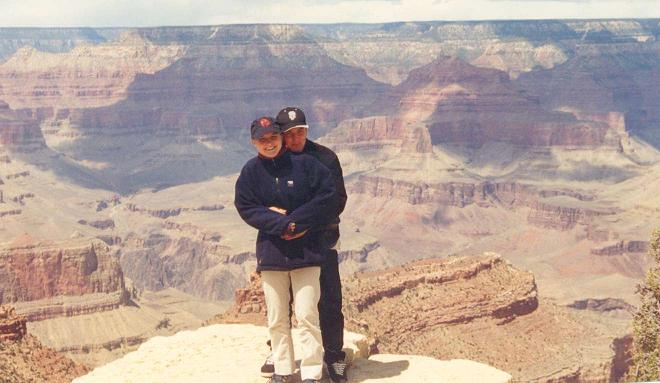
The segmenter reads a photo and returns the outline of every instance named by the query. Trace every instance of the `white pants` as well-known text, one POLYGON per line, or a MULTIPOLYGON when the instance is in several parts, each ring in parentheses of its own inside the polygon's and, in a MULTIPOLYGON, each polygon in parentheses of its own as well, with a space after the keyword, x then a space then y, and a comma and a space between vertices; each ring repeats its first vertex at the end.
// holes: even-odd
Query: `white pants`
POLYGON ((272 348, 275 371, 276 375, 289 375, 295 373, 295 363, 290 318, 290 288, 293 294, 296 319, 301 330, 301 365, 300 370, 302 379, 322 379, 323 351, 321 333, 319 323, 318 305, 320 297, 320 267, 308 267, 287 271, 262 271, 261 275, 267 308, 268 325, 272 348))

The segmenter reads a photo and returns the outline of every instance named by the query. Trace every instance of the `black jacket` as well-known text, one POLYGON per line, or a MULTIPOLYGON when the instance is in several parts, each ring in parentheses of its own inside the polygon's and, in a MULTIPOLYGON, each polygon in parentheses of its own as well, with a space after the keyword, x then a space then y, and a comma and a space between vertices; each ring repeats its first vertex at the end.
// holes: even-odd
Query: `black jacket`
POLYGON ((335 187, 329 171, 319 161, 308 155, 292 155, 286 151, 273 159, 256 157, 248 161, 242 170, 236 183, 235 194, 235 205, 241 217, 245 222, 259 230, 256 247, 257 263, 257 271, 268 270, 290 270, 303 267, 317 266, 323 263, 319 230, 327 221, 329 215, 333 215, 336 204, 335 187), (296 232, 309 230, 307 234, 298 239, 286 241, 280 238, 292 221, 296 224, 296 232), (268 209, 271 205, 286 209, 288 215, 283 215, 268 209))
POLYGON ((335 244, 339 237, 339 232, 338 225, 340 221, 339 216, 344 210, 347 202, 347 194, 345 188, 343 177, 343 172, 338 157, 331 149, 307 139, 304 147, 302 153, 311 155, 324 165, 330 171, 336 190, 336 198, 334 202, 334 213, 328 216, 326 223, 325 243, 331 247, 335 244))

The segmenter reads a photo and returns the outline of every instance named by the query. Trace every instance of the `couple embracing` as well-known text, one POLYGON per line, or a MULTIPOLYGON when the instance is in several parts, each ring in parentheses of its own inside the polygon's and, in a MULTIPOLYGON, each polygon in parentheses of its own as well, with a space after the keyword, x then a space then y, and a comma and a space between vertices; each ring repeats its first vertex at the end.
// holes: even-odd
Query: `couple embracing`
POLYGON ((275 119, 263 116, 251 124, 251 140, 258 154, 244 165, 236 184, 235 206, 244 221, 258 230, 256 248, 257 270, 261 275, 266 303, 271 354, 261 369, 263 375, 270 376, 273 383, 292 382, 296 367, 291 332, 292 303, 301 333, 300 375, 304 383, 321 382, 324 362, 332 382, 345 381, 347 365, 342 351, 344 319, 341 310, 342 305, 337 253, 334 247, 339 237, 339 214, 343 211, 347 199, 342 172, 337 156, 329 149, 307 139, 308 126, 303 112, 300 108, 288 107, 281 110, 275 119))

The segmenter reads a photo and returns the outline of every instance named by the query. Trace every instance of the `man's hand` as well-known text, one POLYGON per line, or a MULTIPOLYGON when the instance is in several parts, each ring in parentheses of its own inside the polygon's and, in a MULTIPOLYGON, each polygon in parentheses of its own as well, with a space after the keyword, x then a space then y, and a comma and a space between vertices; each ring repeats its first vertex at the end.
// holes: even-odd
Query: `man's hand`
POLYGON ((305 235, 307 231, 307 230, 301 231, 303 232, 296 233, 296 223, 291 221, 288 225, 287 229, 281 237, 283 239, 288 240, 292 240, 297 239, 305 235))
MULTIPOLYGON (((293 234, 286 233, 281 236, 282 239, 287 240, 292 240, 297 239, 302 237, 306 234, 308 230, 306 230, 299 233, 293 234)), ((270 206, 269 209, 280 214, 284 215, 288 212, 284 209, 276 206, 270 206)))
POLYGON ((282 239, 287 240, 292 240, 297 239, 302 237, 306 234, 308 230, 305 230, 305 231, 295 234, 285 234, 281 236, 282 239))

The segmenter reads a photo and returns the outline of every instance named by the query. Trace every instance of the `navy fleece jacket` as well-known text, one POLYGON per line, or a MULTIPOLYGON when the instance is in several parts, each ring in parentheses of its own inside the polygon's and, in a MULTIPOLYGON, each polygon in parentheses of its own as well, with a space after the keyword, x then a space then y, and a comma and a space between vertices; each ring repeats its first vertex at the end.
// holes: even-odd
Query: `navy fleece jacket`
POLYGON ((259 230, 256 243, 257 271, 268 270, 290 270, 298 268, 322 265, 323 259, 319 228, 323 226, 336 208, 336 190, 329 170, 314 158, 305 154, 295 156, 286 151, 273 159, 255 157, 245 164, 236 183, 234 203, 241 217, 245 222, 259 230), (309 230, 302 238, 287 241, 281 238, 291 221, 296 224, 296 233, 309 230), (287 210, 287 214, 283 215, 270 210, 271 205, 287 210))

